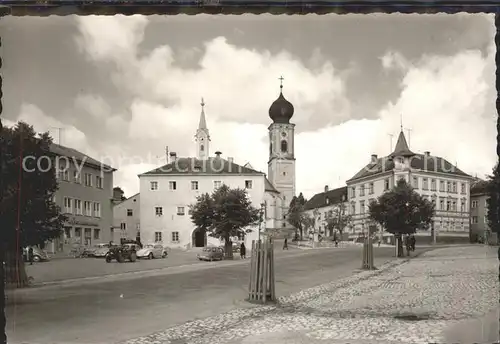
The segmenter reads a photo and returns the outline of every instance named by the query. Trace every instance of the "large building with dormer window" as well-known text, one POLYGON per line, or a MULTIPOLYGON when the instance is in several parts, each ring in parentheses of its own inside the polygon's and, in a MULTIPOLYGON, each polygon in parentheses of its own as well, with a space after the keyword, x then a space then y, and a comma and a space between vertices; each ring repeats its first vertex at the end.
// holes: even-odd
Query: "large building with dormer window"
MULTIPOLYGON (((249 163, 237 164, 232 157, 224 158, 220 151, 216 151, 214 156, 210 154, 210 136, 205 113, 205 103, 202 99, 199 124, 195 137, 197 157, 180 157, 174 152, 170 153, 170 160, 166 165, 140 175, 140 235, 142 243, 159 242, 165 246, 180 248, 202 247, 208 244, 220 245, 217 240, 196 229, 189 216, 189 205, 196 203, 196 197, 205 193, 211 193, 217 188, 224 184, 232 188, 242 188, 246 189, 254 207, 264 209, 265 220, 260 227, 262 231, 287 228, 288 224, 285 218, 289 204, 295 193, 294 124, 289 122, 294 112, 293 105, 285 99, 281 91, 278 99, 274 101, 269 110, 269 115, 273 122, 269 127, 269 145, 268 174, 255 170, 249 163)), ((248 248, 258 235, 257 227, 244 238, 248 248)))
MULTIPOLYGON (((398 179, 404 179, 419 193, 435 204, 436 214, 433 221, 434 231, 421 231, 418 235, 430 236, 433 232, 436 237, 460 237, 469 238, 469 212, 470 186, 473 178, 453 165, 444 158, 432 155, 429 151, 422 154, 413 153, 409 148, 404 134, 401 129, 394 151, 388 156, 380 158, 376 155, 371 156, 368 164, 361 169, 357 174, 347 181, 349 209, 353 222, 350 231, 353 237, 367 232, 370 224, 368 213, 369 203, 396 185, 398 179)), ((384 232, 379 229, 379 234, 384 232)))

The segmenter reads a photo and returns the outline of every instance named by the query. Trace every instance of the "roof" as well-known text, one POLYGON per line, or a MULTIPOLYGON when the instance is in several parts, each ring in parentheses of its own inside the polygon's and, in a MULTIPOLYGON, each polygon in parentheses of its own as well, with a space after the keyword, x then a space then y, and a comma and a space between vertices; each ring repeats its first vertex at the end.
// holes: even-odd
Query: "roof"
POLYGON ((315 209, 329 206, 335 204, 341 203, 343 200, 347 200, 347 187, 345 186, 343 187, 324 192, 316 194, 308 201, 306 203, 304 208, 307 210, 315 209))
POLYGON ((401 130, 400 134, 399 134, 397 142, 394 150, 391 156, 411 156, 416 155, 409 148, 403 131, 401 130))
MULTIPOLYGON (((445 159, 440 157, 422 154, 415 154, 410 157, 410 164, 412 169, 430 172, 442 173, 452 175, 471 178, 471 176, 462 171, 445 159)), ((382 158, 380 158, 364 167, 346 182, 350 182, 359 179, 364 178, 393 170, 395 166, 393 159, 394 156, 390 155, 382 158)))
POLYGON ((51 153, 61 156, 69 157, 86 164, 91 165, 95 167, 105 169, 106 171, 113 172, 117 170, 101 162, 75 149, 63 146, 58 144, 52 143, 49 148, 51 153))
POLYGON ((489 185, 489 181, 487 181, 477 178, 471 185, 471 187, 470 192, 471 196, 477 196, 482 195, 487 193, 487 189, 489 185))
POLYGON ((223 159, 219 157, 213 157, 203 160, 191 157, 187 157, 183 158, 179 157, 175 161, 158 168, 139 175, 139 176, 146 175, 207 175, 264 175, 264 173, 250 168, 239 165, 230 160, 223 159))
POLYGON ((270 192, 276 193, 280 193, 272 184, 268 179, 266 176, 265 181, 265 191, 270 192))

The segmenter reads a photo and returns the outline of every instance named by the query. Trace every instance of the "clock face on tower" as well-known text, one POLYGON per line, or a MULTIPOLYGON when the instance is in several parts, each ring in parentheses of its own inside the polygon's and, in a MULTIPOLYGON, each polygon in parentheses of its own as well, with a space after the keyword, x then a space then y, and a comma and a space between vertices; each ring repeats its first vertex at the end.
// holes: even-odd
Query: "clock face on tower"
POLYGON ((286 137, 287 136, 286 132, 282 132, 281 135, 282 137, 286 137))

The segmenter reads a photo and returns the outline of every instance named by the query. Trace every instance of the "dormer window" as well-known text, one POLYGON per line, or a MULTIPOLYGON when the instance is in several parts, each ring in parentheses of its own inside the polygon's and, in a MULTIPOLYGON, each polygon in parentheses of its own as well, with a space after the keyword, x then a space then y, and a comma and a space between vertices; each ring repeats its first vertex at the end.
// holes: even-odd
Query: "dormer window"
POLYGON ((204 151, 204 146, 202 143, 200 146, 200 151, 204 152, 202 151, 204 151))

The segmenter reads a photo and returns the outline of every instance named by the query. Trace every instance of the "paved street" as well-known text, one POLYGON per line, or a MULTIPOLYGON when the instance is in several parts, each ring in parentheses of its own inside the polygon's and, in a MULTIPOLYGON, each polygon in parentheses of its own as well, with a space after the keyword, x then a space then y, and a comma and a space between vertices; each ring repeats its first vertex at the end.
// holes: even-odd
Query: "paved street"
POLYGON ((264 306, 247 310, 240 309, 214 317, 191 322, 143 337, 127 341, 121 344, 166 344, 170 343, 197 344, 262 344, 266 343, 281 344, 341 344, 440 343, 491 343, 499 341, 498 264, 496 248, 480 246, 468 246, 433 250, 407 262, 393 260, 376 272, 364 272, 281 298, 278 306, 264 306))
MULTIPOLYGON (((246 312, 257 307, 243 301, 247 296, 249 268, 249 260, 244 261, 207 263, 168 269, 146 277, 122 279, 106 279, 95 281, 91 284, 44 287, 20 291, 9 298, 7 307, 9 343, 52 344, 85 343, 106 344, 146 335, 196 319, 212 318, 222 313, 237 310, 246 312)), ((349 276, 360 266, 361 251, 359 247, 339 249, 308 250, 282 253, 276 256, 276 288, 278 295, 287 295, 321 284, 349 276)), ((393 248, 375 248, 376 264, 381 265, 388 260, 392 260, 393 248)))

